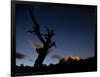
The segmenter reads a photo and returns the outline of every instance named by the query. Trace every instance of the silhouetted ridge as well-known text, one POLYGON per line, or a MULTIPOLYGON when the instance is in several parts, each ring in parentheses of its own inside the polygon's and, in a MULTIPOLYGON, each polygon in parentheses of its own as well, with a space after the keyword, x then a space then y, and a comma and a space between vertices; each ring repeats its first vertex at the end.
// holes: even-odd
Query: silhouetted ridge
POLYGON ((39 69, 35 70, 34 67, 30 66, 25 66, 22 64, 19 66, 16 65, 16 75, 19 75, 17 76, 22 75, 28 75, 32 74, 30 75, 34 74, 32 75, 39 74, 49 74, 62 73, 66 73, 81 72, 96 71, 97 70, 96 59, 95 57, 90 57, 92 58, 85 59, 81 59, 78 61, 74 61, 69 63, 65 62, 67 63, 62 63, 60 60, 58 64, 50 64, 47 66, 46 64, 42 64, 40 68, 39 66, 39 69))

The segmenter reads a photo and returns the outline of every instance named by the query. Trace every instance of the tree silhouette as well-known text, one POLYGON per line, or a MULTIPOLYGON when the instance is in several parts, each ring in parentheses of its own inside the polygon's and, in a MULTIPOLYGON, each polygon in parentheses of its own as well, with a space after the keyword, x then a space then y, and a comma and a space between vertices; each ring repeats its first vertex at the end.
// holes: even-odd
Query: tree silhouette
POLYGON ((34 24, 33 29, 32 27, 33 30, 26 31, 34 35, 35 34, 41 42, 43 45, 43 47, 41 48, 36 48, 36 50, 38 54, 38 56, 35 62, 34 66, 34 70, 38 70, 41 69, 42 64, 49 51, 49 49, 53 47, 53 46, 57 46, 56 45, 54 41, 52 41, 52 37, 54 36, 54 31, 49 29, 50 28, 46 27, 46 31, 47 33, 46 34, 41 32, 40 30, 40 26, 35 19, 33 13, 33 9, 31 8, 29 8, 29 12, 32 20, 34 24))

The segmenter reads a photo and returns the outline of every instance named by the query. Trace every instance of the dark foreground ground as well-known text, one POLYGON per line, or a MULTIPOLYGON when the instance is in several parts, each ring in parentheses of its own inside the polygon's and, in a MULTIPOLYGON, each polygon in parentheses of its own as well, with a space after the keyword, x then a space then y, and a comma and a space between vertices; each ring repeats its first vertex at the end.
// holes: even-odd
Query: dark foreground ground
POLYGON ((51 74, 66 73, 71 73, 80 72, 84 72, 97 71, 97 61, 95 57, 93 57, 86 59, 82 59, 78 61, 76 61, 69 63, 67 63, 63 64, 65 63, 60 63, 59 61, 59 63, 54 65, 52 64, 51 64, 48 66, 44 64, 40 67, 42 68, 38 67, 40 68, 37 68, 37 70, 34 70, 34 67, 26 66, 20 65, 22 66, 16 66, 15 73, 16 76, 21 76, 30 75, 34 75, 47 74, 51 74))

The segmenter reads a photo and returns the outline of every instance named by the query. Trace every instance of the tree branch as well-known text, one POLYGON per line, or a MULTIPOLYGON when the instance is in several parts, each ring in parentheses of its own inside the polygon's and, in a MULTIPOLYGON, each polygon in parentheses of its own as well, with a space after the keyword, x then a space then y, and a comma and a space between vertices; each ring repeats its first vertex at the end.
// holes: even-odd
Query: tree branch
POLYGON ((45 43, 45 42, 40 32, 40 27, 36 20, 35 19, 32 13, 32 10, 33 9, 29 8, 29 12, 33 22, 35 25, 34 27, 33 25, 33 31, 27 31, 31 33, 34 32, 36 34, 43 44, 45 43))

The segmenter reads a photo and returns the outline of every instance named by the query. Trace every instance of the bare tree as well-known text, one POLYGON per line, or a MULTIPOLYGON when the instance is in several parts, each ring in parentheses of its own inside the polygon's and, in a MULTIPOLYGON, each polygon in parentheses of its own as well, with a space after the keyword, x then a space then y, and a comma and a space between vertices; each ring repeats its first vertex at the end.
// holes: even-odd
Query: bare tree
POLYGON ((31 18, 34 24, 33 29, 26 32, 32 33, 30 34, 35 34, 41 42, 43 45, 43 47, 41 48, 36 48, 36 50, 38 54, 38 56, 35 62, 34 67, 35 70, 39 70, 41 67, 44 60, 48 53, 49 49, 53 47, 54 46, 56 46, 54 41, 52 41, 52 37, 54 36, 54 31, 49 29, 50 28, 46 28, 47 33, 46 34, 41 32, 40 30, 40 26, 35 19, 33 13, 33 9, 30 8, 29 11, 31 18))

